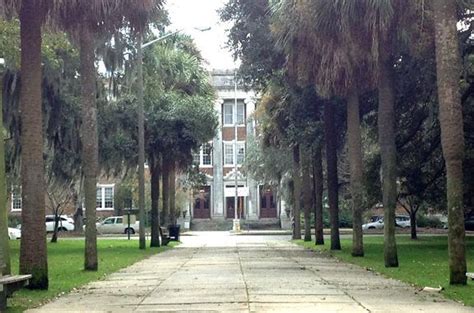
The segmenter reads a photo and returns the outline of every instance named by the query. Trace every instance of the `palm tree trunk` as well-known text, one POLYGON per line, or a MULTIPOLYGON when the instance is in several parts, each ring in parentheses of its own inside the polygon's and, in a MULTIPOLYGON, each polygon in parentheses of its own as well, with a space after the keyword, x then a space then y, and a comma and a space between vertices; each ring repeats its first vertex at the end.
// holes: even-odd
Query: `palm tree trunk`
POLYGON ((159 204, 160 186, 160 163, 158 157, 150 157, 151 181, 151 238, 150 247, 160 247, 160 230, 159 232, 160 224, 159 204))
POLYGON ((82 153, 82 158, 84 181, 86 215, 85 246, 85 261, 84 266, 85 270, 91 270, 96 271, 98 267, 97 242, 96 219, 96 195, 98 167, 98 144, 97 121, 97 109, 95 100, 96 96, 96 82, 95 69, 94 36, 88 27, 85 25, 80 28, 80 57, 81 63, 80 68, 81 74, 82 120, 81 131, 82 153))
POLYGON ((176 177, 176 167, 175 162, 172 162, 170 167, 169 178, 169 196, 170 218, 170 222, 172 225, 176 225, 177 223, 176 208, 176 181, 175 183, 176 177))
MULTIPOLYGON (((3 267, 1 270, 1 275, 7 275, 11 274, 10 249, 9 245, 8 224, 7 194, 6 185, 5 155, 4 132, 0 132, 0 231, 1 229, 0 240, 1 262, 3 263, 3 267)), ((3 129, 3 74, 2 72, 0 83, 0 129, 3 129)))
POLYGON ((435 16, 435 34, 438 96, 439 100, 439 117, 441 128, 441 141, 446 166, 447 186, 448 226, 449 260, 450 284, 466 284, 466 262, 465 239, 463 194, 463 171, 464 147, 463 121, 462 108, 460 98, 459 83, 460 63, 459 46, 456 25, 457 21, 456 12, 456 2, 449 0, 432 0, 435 16))
POLYGON ((319 144, 315 151, 314 158, 313 166, 314 194, 314 200, 315 228, 315 245, 324 245, 323 224, 323 169, 322 162, 321 147, 319 144))
POLYGON ((169 222, 170 212, 169 213, 170 208, 169 204, 169 196, 170 188, 169 183, 170 179, 169 178, 170 174, 169 161, 164 157, 163 156, 162 167, 162 218, 161 220, 164 226, 168 226, 169 222))
POLYGON ((339 231, 339 225, 338 192, 338 181, 337 158, 337 136, 335 126, 335 111, 334 104, 330 102, 326 102, 324 113, 324 119, 326 142, 327 177, 328 195, 331 230, 331 250, 341 250, 339 231))
POLYGON ((309 153, 309 147, 302 147, 300 150, 301 157, 302 177, 302 191, 304 218, 305 227, 304 230, 304 241, 311 241, 311 225, 310 221, 311 213, 312 197, 312 193, 310 173, 310 166, 311 168, 309 153))
POLYGON ((350 186, 352 202, 353 230, 352 256, 357 257, 364 256, 362 222, 363 175, 363 166, 361 146, 360 116, 359 107, 359 100, 357 92, 352 92, 349 96, 347 102, 347 128, 348 144, 350 167, 350 186))
POLYGON ((378 123, 379 142, 381 155, 382 171, 382 183, 384 214, 384 261, 386 267, 398 267, 398 261, 395 234, 395 213, 397 197, 396 172, 396 157, 395 134, 394 126, 395 122, 394 117, 395 117, 394 108, 395 103, 394 94, 393 65, 389 58, 382 58, 380 64, 378 96, 379 96, 378 123))
POLYGON ((41 84, 42 80, 41 55, 41 38, 42 10, 36 1, 22 1, 20 16, 21 58, 21 66, 22 80, 20 90, 21 134, 22 159, 21 164, 22 196, 22 233, 20 253, 20 274, 32 274, 28 287, 32 289, 48 289, 48 269, 47 260, 45 214, 45 204, 43 148, 43 126, 41 84))
POLYGON ((301 224, 300 220, 301 190, 301 175, 300 158, 299 147, 297 144, 293 149, 293 180, 294 184, 293 197, 294 204, 293 205, 293 219, 294 217, 293 225, 294 223, 293 230, 293 239, 301 239, 301 224))

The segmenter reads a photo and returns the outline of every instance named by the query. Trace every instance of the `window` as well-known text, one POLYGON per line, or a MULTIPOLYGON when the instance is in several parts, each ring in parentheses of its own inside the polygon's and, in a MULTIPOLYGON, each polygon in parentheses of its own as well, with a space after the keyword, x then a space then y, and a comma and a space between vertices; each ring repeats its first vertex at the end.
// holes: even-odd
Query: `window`
POLYGON ((212 148, 211 144, 207 143, 203 145, 201 149, 202 157, 202 165, 212 165, 212 158, 211 151, 212 153, 212 148))
MULTIPOLYGON (((230 142, 231 143, 224 143, 224 165, 234 165, 234 143, 230 142)), ((245 143, 243 142, 237 142, 237 163, 238 165, 242 165, 244 161, 245 157, 245 143)))
POLYGON ((233 145, 232 143, 225 143, 224 146, 224 164, 227 165, 232 165, 234 164, 233 145))
POLYGON ((225 103, 223 107, 223 113, 224 125, 233 125, 233 103, 225 103))
POLYGON ((193 163, 202 166, 208 166, 212 165, 212 144, 210 143, 204 143, 200 148, 198 152, 193 155, 193 163))
POLYGON ((96 200, 96 206, 98 210, 113 210, 114 208, 114 185, 98 185, 97 187, 96 200))
POLYGON ((200 148, 199 151, 193 154, 193 163, 197 165, 201 164, 200 163, 200 155, 201 157, 200 148))
POLYGON ((242 165, 244 161, 245 157, 245 143, 238 143, 237 146, 237 163, 238 165, 242 165))
POLYGON ((239 125, 243 125, 245 122, 245 107, 244 103, 238 103, 237 106, 237 124, 239 125))
POLYGON ((226 125, 234 125, 234 118, 236 118, 238 126, 239 125, 241 125, 245 124, 245 105, 242 101, 237 103, 237 108, 236 117, 234 115, 234 111, 235 103, 233 100, 232 102, 228 102, 224 103, 223 108, 223 124, 226 125))
POLYGON ((11 195, 12 203, 11 202, 11 207, 12 211, 21 211, 22 209, 22 204, 21 191, 18 189, 14 189, 11 195))

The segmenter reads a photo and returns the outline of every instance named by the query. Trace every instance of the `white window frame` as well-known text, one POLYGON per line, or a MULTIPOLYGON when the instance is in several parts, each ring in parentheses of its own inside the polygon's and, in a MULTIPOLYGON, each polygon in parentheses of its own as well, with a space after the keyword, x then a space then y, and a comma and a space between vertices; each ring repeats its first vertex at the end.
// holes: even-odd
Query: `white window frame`
POLYGON ((212 142, 209 142, 201 146, 200 151, 200 166, 203 167, 212 167, 213 165, 213 159, 212 146, 212 142), (208 155, 209 157, 209 164, 205 164, 204 161, 204 157, 208 155), (206 145, 209 149, 209 153, 207 154, 204 153, 204 148, 206 145))
POLYGON ((202 145, 196 153, 194 153, 193 158, 193 162, 203 168, 212 168, 213 166, 213 153, 212 149, 213 149, 212 141, 202 145), (204 150, 204 146, 207 146, 205 145, 209 146, 209 154, 210 164, 205 164, 204 161, 204 155, 205 157, 204 150))
POLYGON ((234 157, 233 142, 223 142, 223 160, 224 166, 233 166, 234 164, 234 157), (231 163, 227 162, 227 158, 226 147, 230 147, 231 149, 231 157, 232 161, 231 163))
POLYGON ((223 125, 226 126, 233 126, 234 124, 234 103, 230 102, 225 102, 223 105, 222 111, 223 125), (231 123, 228 123, 226 120, 226 116, 228 116, 228 114, 226 114, 226 108, 230 108, 231 114, 231 123))
POLYGON ((13 189, 11 193, 11 211, 14 212, 21 212, 22 210, 22 197, 21 190, 19 187, 17 190, 13 189), (14 206, 15 196, 19 198, 16 199, 19 200, 20 206, 20 208, 15 208, 14 206))
POLYGON ((99 211, 113 211, 114 209, 114 204, 115 188, 115 184, 97 184, 97 189, 100 189, 101 195, 101 199, 100 197, 101 202, 101 206, 99 208, 97 205, 97 198, 96 201, 96 210, 99 211), (105 207, 105 190, 108 188, 112 188, 112 207, 105 207))
MULTIPOLYGON (((224 166, 235 166, 234 153, 234 141, 223 141, 223 160, 224 166), (232 163, 230 163, 226 162, 226 146, 231 147, 232 153, 232 163)), ((241 147, 243 148, 243 157, 242 162, 237 164, 238 168, 239 166, 240 168, 245 160, 246 150, 246 142, 244 141, 237 141, 237 148, 238 150, 240 146, 241 147)), ((238 161, 239 157, 237 154, 237 159, 238 161)))
POLYGON ((234 112, 235 102, 226 102, 223 104, 222 113, 223 125, 227 127, 235 126, 234 125, 235 121, 237 121, 239 115, 236 113, 241 111, 242 119, 242 121, 238 121, 238 126, 245 126, 246 116, 245 107, 245 103, 241 101, 237 101, 237 112, 234 112), (227 123, 226 120, 226 116, 228 116, 228 114, 226 114, 226 107, 230 108, 232 116, 231 123, 227 123))

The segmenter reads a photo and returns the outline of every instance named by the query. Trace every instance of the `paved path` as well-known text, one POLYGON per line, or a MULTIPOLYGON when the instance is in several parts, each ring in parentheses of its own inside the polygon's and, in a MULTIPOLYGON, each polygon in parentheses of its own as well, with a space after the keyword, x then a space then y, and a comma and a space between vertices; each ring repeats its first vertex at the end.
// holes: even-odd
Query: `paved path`
POLYGON ((363 312, 474 312, 474 308, 466 307, 425 292, 419 292, 407 285, 394 280, 384 278, 358 267, 337 262, 333 259, 301 248, 290 243, 287 236, 233 236, 223 233, 202 233, 198 236, 183 237, 184 243, 175 249, 152 257, 111 275, 105 280, 92 283, 77 291, 62 297, 38 309, 28 312, 151 312, 156 311, 179 312, 363 312))

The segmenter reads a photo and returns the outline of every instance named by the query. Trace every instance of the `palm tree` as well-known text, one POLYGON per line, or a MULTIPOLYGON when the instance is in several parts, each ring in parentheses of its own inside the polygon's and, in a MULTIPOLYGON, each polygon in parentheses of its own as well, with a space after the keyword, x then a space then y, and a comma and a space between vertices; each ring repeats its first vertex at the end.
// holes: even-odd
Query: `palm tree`
MULTIPOLYGON (((295 54, 288 63, 295 68, 295 72, 305 79, 315 82, 317 87, 325 93, 334 94, 341 93, 351 100, 350 110, 355 110, 354 103, 359 96, 350 94, 355 89, 360 92, 373 86, 378 87, 379 95, 379 140, 382 158, 383 199, 385 211, 384 250, 385 266, 390 267, 398 265, 395 237, 396 176, 396 153, 394 133, 393 61, 391 53, 401 44, 397 31, 410 31, 413 24, 413 18, 418 12, 414 2, 403 0, 377 1, 366 0, 332 1, 317 0, 313 1, 294 1, 280 2, 279 15, 275 29, 282 43, 295 54), (359 82, 368 82, 360 87, 359 82)), ((351 185, 353 196, 354 234, 353 255, 363 255, 361 226, 360 209, 356 209, 361 193, 359 181, 361 176, 360 167, 359 147, 352 145, 350 159, 354 163, 351 170, 351 185)), ((352 130, 359 129, 357 120, 352 120, 349 124, 352 130)), ((350 117, 354 118, 358 115, 351 112, 350 117)))
POLYGON ((95 44, 99 34, 110 32, 123 26, 125 22, 129 22, 130 27, 140 33, 144 30, 150 17, 161 9, 162 0, 133 1, 103 0, 88 1, 87 0, 70 2, 59 1, 55 3, 55 15, 56 21, 60 26, 74 35, 78 38, 80 50, 81 67, 80 72, 81 78, 82 124, 81 130, 83 171, 86 213, 85 258, 84 269, 89 270, 98 270, 96 220, 96 187, 99 168, 98 159, 97 110, 95 101, 96 93, 95 44))
POLYGON ((433 0, 432 4, 434 12, 437 76, 439 107, 439 117, 441 128, 441 142, 446 166, 447 186, 448 226, 450 284, 466 284, 466 263, 464 217, 463 188, 463 169, 464 149, 463 118, 460 96, 459 77, 460 60, 459 47, 456 25, 457 21, 457 5, 455 1, 445 0, 433 0))
POLYGON ((21 1, 20 20, 21 56, 21 69, 22 81, 20 89, 21 131, 21 144, 22 148, 21 159, 22 203, 22 234, 20 252, 20 274, 32 274, 29 284, 29 288, 36 289, 47 289, 49 284, 48 275, 46 240, 46 232, 44 220, 45 214, 44 166, 43 161, 43 129, 41 85, 42 81, 41 52, 41 44, 42 40, 41 27, 47 12, 45 1, 21 1))
POLYGON ((293 235, 292 239, 297 240, 301 239, 301 225, 300 216, 302 183, 301 174, 300 148, 297 144, 296 144, 293 148, 293 209, 293 224, 294 222, 293 231, 293 235))
POLYGON ((2 130, 0 133, 0 205, 1 203, 0 212, 0 257, 1 255, 0 261, 2 266, 1 273, 3 275, 11 274, 10 249, 9 245, 8 224, 7 194, 6 185, 5 153, 5 147, 3 129, 3 85, 4 77, 2 65, 0 65, 0 98, 0 130, 2 130))
POLYGON ((311 241, 311 225, 310 221, 312 201, 312 190, 310 172, 311 161, 310 156, 311 149, 307 146, 303 146, 300 150, 301 156, 301 161, 302 183, 302 198, 304 217, 304 241, 311 241))

